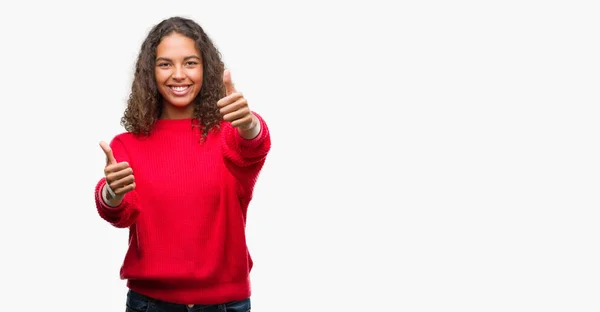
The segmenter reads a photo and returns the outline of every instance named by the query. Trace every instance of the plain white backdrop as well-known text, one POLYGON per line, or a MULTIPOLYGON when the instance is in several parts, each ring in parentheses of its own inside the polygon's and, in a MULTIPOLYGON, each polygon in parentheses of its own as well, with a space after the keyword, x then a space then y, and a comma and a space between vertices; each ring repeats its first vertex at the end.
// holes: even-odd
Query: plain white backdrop
POLYGON ((256 265, 252 271, 253 311, 487 311, 597 311, 600 307, 599 133, 600 13, 594 1, 458 1, 312 1, 293 2, 221 1, 106 2, 24 1, 3 4, 0 13, 1 131, 0 310, 89 311, 124 311, 126 289, 118 274, 127 246, 127 230, 113 228, 98 217, 93 202, 93 188, 103 173, 104 155, 97 143, 124 131, 119 123, 129 91, 134 63, 142 41, 153 24, 177 14, 199 21, 217 45, 237 87, 270 125, 273 147, 256 188, 248 217, 248 243, 256 265))

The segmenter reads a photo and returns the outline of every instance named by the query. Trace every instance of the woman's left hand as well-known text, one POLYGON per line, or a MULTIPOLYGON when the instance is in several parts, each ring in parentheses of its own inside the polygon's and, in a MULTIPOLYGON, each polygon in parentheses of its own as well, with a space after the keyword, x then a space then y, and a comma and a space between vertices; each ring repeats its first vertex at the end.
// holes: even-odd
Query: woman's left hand
POLYGON ((223 116, 223 120, 230 122, 233 127, 237 128, 242 132, 250 131, 258 124, 258 120, 251 111, 246 100, 240 92, 237 92, 232 82, 229 70, 224 71, 223 79, 226 89, 226 96, 217 102, 220 112, 223 116))

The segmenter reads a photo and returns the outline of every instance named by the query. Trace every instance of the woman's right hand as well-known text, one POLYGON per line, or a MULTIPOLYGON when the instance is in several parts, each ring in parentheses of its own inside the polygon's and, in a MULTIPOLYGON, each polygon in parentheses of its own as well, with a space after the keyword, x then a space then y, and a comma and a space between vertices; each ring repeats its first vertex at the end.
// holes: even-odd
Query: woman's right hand
POLYGON ((125 194, 134 190, 136 186, 132 168, 130 166, 128 162, 122 162, 118 163, 114 157, 111 147, 106 142, 102 141, 100 145, 106 156, 106 165, 104 171, 106 179, 105 189, 108 185, 107 194, 108 204, 112 206, 116 206, 120 204, 125 194))

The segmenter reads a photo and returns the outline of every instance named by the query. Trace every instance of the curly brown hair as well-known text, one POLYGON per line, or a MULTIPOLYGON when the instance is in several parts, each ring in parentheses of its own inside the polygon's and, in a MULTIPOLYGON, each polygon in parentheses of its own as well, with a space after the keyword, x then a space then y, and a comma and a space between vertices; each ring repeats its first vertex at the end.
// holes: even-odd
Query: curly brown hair
POLYGON ((216 102, 225 96, 225 87, 223 81, 224 64, 220 53, 201 26, 191 19, 175 16, 162 21, 153 27, 142 44, 136 63, 134 78, 132 83, 131 92, 127 101, 127 107, 121 120, 121 124, 129 133, 149 135, 153 126, 162 113, 162 97, 159 93, 155 78, 155 69, 156 48, 164 37, 173 33, 178 33, 192 39, 196 42, 196 47, 201 53, 203 69, 203 80, 200 92, 194 101, 194 119, 199 121, 198 124, 204 139, 209 131, 219 126, 221 118, 216 102))

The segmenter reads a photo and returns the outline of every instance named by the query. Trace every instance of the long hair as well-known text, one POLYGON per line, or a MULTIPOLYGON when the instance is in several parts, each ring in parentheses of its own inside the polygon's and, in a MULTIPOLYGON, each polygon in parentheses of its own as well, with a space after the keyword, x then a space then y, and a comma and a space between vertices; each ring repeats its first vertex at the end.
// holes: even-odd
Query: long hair
POLYGON ((164 37, 173 33, 178 33, 194 40, 197 48, 201 53, 203 69, 203 80, 201 90, 193 102, 194 108, 194 119, 198 121, 204 139, 209 131, 219 126, 221 118, 216 102, 225 96, 225 88, 222 78, 224 67, 220 53, 201 26, 192 20, 177 16, 163 20, 152 28, 142 44, 136 63, 134 78, 132 83, 131 92, 127 101, 127 107, 121 120, 121 125, 130 133, 149 135, 153 126, 162 113, 162 97, 159 93, 155 78, 155 71, 156 48, 164 37))

